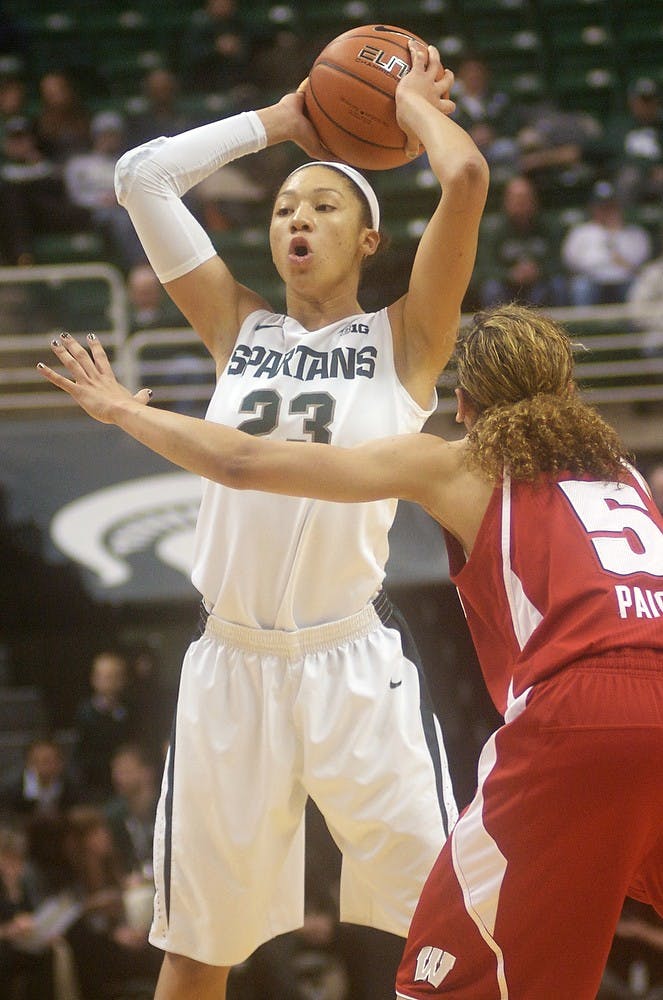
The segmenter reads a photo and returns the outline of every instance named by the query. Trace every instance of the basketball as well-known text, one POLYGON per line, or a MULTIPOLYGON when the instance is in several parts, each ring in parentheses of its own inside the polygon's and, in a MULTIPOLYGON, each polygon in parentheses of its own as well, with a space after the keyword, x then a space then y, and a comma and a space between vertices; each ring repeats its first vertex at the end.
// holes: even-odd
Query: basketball
POLYGON ((355 167, 371 170, 389 169, 412 161, 404 152, 406 136, 397 124, 394 94, 398 83, 411 67, 408 39, 414 39, 427 45, 420 37, 400 27, 378 24, 372 24, 351 29, 336 37, 318 55, 310 71, 304 94, 306 112, 322 141, 334 156, 355 167))

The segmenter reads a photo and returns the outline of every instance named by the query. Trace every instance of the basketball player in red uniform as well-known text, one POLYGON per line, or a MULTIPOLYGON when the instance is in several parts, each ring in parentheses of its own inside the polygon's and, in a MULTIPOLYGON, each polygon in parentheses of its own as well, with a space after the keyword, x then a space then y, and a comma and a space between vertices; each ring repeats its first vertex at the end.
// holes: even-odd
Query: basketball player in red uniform
POLYGON ((426 434, 402 435, 348 448, 263 440, 233 429, 146 407, 145 390, 134 398, 116 382, 101 347, 93 340, 90 355, 70 337, 53 348, 76 382, 43 368, 48 379, 68 392, 95 418, 115 425, 176 464, 238 489, 260 489, 345 503, 396 497, 417 501, 439 521, 449 541, 451 576, 458 588, 490 693, 505 721, 481 752, 477 795, 456 824, 427 881, 413 919, 396 986, 401 1000, 447 997, 472 1000, 594 1000, 625 896, 629 895, 663 909, 663 521, 641 476, 632 468, 614 431, 576 395, 571 344, 562 328, 536 311, 509 305, 478 316, 457 350, 457 418, 469 433, 452 443, 426 434))

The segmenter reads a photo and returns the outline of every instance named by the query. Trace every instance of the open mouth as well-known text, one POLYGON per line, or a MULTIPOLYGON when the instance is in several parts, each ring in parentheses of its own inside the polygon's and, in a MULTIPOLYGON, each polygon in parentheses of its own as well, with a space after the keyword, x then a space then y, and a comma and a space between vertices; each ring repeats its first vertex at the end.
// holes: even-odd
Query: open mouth
POLYGON ((292 259, 302 260, 310 256, 312 252, 306 240, 302 237, 295 237, 290 241, 289 252, 289 257, 292 259))

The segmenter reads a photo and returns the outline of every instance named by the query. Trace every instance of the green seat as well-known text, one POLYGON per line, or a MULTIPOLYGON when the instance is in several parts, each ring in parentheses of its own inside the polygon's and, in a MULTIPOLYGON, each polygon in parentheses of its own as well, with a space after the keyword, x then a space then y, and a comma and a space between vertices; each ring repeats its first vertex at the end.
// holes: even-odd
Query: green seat
POLYGON ((508 65, 502 65, 495 71, 494 78, 495 84, 509 94, 513 101, 522 105, 540 101, 545 97, 547 89, 546 75, 538 68, 519 69, 513 72, 508 65))
POLYGON ((34 252, 37 264, 52 264, 103 261, 107 259, 108 252, 103 237, 94 230, 86 230, 72 233, 42 234, 34 238, 34 252))
POLYGON ((460 23, 477 48, 481 48, 486 43, 490 52, 490 40, 501 37, 505 38, 527 30, 536 30, 537 24, 534 7, 530 0, 481 0, 459 0, 457 7, 460 23))
POLYGON ((453 0, 385 0, 377 4, 377 19, 381 22, 403 28, 421 36, 427 41, 436 44, 436 40, 445 33, 460 30, 460 25, 454 6, 453 0))
POLYGON ((23 18, 28 37, 30 60, 29 73, 34 74, 34 66, 38 75, 48 70, 70 65, 73 56, 76 61, 85 55, 80 50, 81 28, 75 15, 66 9, 61 8, 47 13, 34 13, 23 18))
POLYGON ((125 52, 122 48, 114 51, 106 58, 102 58, 98 64, 99 72, 107 84, 113 99, 129 99, 133 96, 140 94, 145 75, 151 70, 166 65, 167 60, 163 52, 157 49, 147 49, 135 52, 125 52))
POLYGON ((320 50, 339 35, 357 27, 368 24, 386 22, 379 8, 376 9, 370 0, 331 0, 331 2, 306 4, 300 11, 300 29, 312 45, 314 50, 320 50))
POLYGON ((257 291, 257 282, 262 286, 271 286, 278 278, 271 257, 267 227, 257 226, 247 226, 220 232, 211 232, 210 237, 215 248, 237 280, 257 291))
POLYGON ((111 329, 113 324, 110 312, 111 297, 109 284, 104 279, 72 279, 61 283, 58 288, 57 305, 58 325, 73 334, 96 330, 111 329))
POLYGON ((423 161, 419 161, 422 166, 410 165, 398 169, 374 172, 371 176, 371 182, 375 189, 382 208, 386 229, 391 232, 392 224, 402 217, 407 219, 430 216, 440 198, 440 186, 433 172, 425 166, 423 161))
POLYGON ((600 64, 589 67, 582 65, 578 67, 571 62, 561 62, 551 70, 550 85, 553 96, 563 110, 583 111, 602 118, 612 113, 619 107, 622 91, 621 82, 612 67, 600 64))

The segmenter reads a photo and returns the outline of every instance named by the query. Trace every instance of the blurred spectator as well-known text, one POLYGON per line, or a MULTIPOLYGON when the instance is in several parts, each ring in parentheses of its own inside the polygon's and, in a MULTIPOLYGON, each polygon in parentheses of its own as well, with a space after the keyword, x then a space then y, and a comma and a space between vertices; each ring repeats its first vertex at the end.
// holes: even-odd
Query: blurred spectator
MULTIPOLYGON (((303 927, 298 931, 275 938, 257 949, 249 959, 232 970, 228 985, 227 1000, 360 1000, 364 993, 351 993, 348 972, 346 967, 335 902, 321 891, 312 893, 307 901, 303 927)), ((371 992, 370 1000, 382 1000, 382 994, 371 992)), ((393 979, 389 996, 393 996, 393 979)))
POLYGON ((28 856, 36 884, 42 897, 60 894, 71 890, 71 873, 65 850, 68 826, 68 815, 73 806, 69 810, 57 812, 37 812, 27 818, 24 825, 28 846, 28 856))
POLYGON ((157 328, 188 325, 186 320, 168 297, 149 264, 145 263, 132 268, 127 277, 127 290, 130 313, 130 328, 132 332, 157 328))
POLYGON ((253 38, 246 30, 239 15, 236 0, 206 0, 204 9, 194 12, 189 29, 178 46, 181 70, 187 91, 203 93, 218 92, 232 99, 237 106, 249 105, 258 92, 253 79, 253 38))
MULTIPOLYGON (((49 333, 59 325, 59 307, 52 289, 44 283, 25 283, 20 280, 21 276, 17 273, 17 281, 0 283, 0 335, 7 334, 14 335, 28 333, 49 333)), ((3 258, 3 238, 0 234, 0 263, 3 258)), ((0 182, 0 205, 2 204, 1 181, 0 182)), ((2 219, 2 211, 0 207, 0 219, 2 219)))
POLYGON ((639 270, 651 255, 651 239, 645 227, 634 224, 627 224, 614 187, 609 181, 599 181, 594 185, 589 207, 589 219, 573 225, 567 233, 562 245, 562 258, 569 274, 570 303, 576 307, 610 303, 620 303, 625 301, 630 287, 639 270))
POLYGON ((615 936, 598 995, 597 1000, 663 1000, 663 922, 653 910, 628 898, 616 929, 615 936))
MULTIPOLYGON (((177 692, 176 685, 166 678, 157 649, 158 642, 151 641, 149 637, 145 642, 133 649, 130 656, 130 693, 132 718, 140 721, 140 744, 153 763, 157 763, 160 769, 163 762, 163 742, 170 736, 176 703, 177 692)), ((167 326, 177 327, 188 326, 187 322, 167 296, 170 306, 166 312, 167 326)), ((163 295, 163 289, 159 286, 163 295)))
POLYGON ((590 114, 576 111, 563 111, 547 101, 527 108, 523 113, 525 121, 518 133, 519 169, 535 183, 543 204, 557 209, 565 204, 585 203, 588 192, 596 178, 595 148, 603 133, 601 123, 590 114))
POLYGON ((180 101, 180 82, 176 74, 167 68, 160 67, 150 70, 143 80, 141 97, 133 103, 139 108, 129 114, 127 124, 127 147, 132 148, 154 138, 162 136, 173 136, 198 124, 182 107, 180 101))
POLYGON ((42 233, 71 232, 91 228, 92 222, 88 209, 71 203, 68 196, 59 167, 44 155, 30 122, 25 117, 16 117, 6 123, 2 150, 5 160, 0 165, 0 259, 10 265, 34 263, 34 237, 42 233))
POLYGON ((64 70, 54 70, 43 74, 39 81, 39 90, 40 104, 36 118, 36 128, 38 136, 48 156, 57 162, 61 162, 71 155, 90 149, 90 113, 85 105, 77 85, 72 77, 64 70))
POLYGON ((64 180, 70 202, 88 210, 92 222, 104 231, 112 257, 123 270, 127 272, 136 265, 146 263, 146 257, 127 212, 118 204, 114 187, 114 172, 117 159, 126 150, 124 120, 117 112, 105 111, 93 116, 90 127, 92 145, 90 150, 73 154, 64 161, 64 180))
POLYGON ((632 316, 637 326, 644 334, 641 352, 646 357, 663 357, 663 254, 643 266, 635 278, 627 293, 627 300, 633 308, 632 316))
POLYGON ((114 651, 104 651, 96 655, 93 660, 90 675, 91 694, 80 703, 77 709, 74 722, 76 737, 73 758, 89 795, 100 801, 106 800, 112 793, 110 764, 112 756, 119 746, 133 739, 133 728, 128 703, 127 683, 128 679, 127 663, 125 657, 114 651))
POLYGON ((524 176, 517 176, 508 181, 504 188, 501 217, 494 231, 487 235, 481 249, 478 269, 481 307, 485 308, 515 300, 538 306, 559 306, 565 304, 566 290, 559 255, 561 238, 559 228, 542 215, 539 205, 537 192, 532 182, 524 176))
POLYGON ((255 206, 265 200, 266 193, 263 184, 253 178, 243 164, 231 163, 220 168, 197 185, 195 191, 199 214, 206 229, 211 232, 218 232, 250 224, 255 206))
POLYGON ((128 884, 124 879, 115 852, 110 830, 102 812, 92 807, 79 807, 70 811, 66 851, 75 887, 82 909, 82 917, 67 931, 67 939, 73 951, 83 1000, 93 1000, 116 995, 124 984, 132 983, 135 989, 138 980, 142 981, 144 989, 154 988, 163 955, 148 944, 145 922, 136 921, 134 927, 129 921, 124 899, 128 884))
POLYGON ((26 750, 23 767, 5 776, 0 787, 0 809, 14 816, 25 817, 43 814, 58 814, 81 801, 82 791, 79 785, 68 771, 64 752, 60 744, 54 739, 44 737, 33 741, 26 750))
POLYGON ((22 833, 4 825, 0 830, 0 985, 3 997, 24 1000, 55 1000, 54 983, 53 955, 49 947, 33 951, 25 949, 25 942, 34 928, 34 914, 41 900, 27 858, 25 838, 22 833))
MULTIPOLYGON (((6 10, 10 6, 4 0, 0 0, 0 57, 12 63, 25 64, 30 50, 29 35, 29 30, 23 18, 18 15, 14 10, 6 10)), ((17 7, 13 3, 12 8, 17 7)))
POLYGON ((111 776, 113 795, 105 805, 104 809, 118 859, 125 874, 135 874, 152 879, 152 847, 157 799, 159 791, 154 763, 142 746, 135 743, 122 745, 114 753, 111 760, 111 776))
POLYGON ((663 194, 663 101, 659 85, 652 77, 639 77, 629 85, 627 93, 627 112, 610 119, 606 126, 604 153, 608 158, 608 165, 614 176, 618 194, 624 205, 659 200, 663 194))
POLYGON ((505 164, 515 169, 517 154, 516 136, 519 126, 519 117, 517 109, 508 94, 493 85, 490 67, 484 59, 474 55, 466 55, 461 59, 455 72, 455 84, 451 95, 457 106, 453 117, 472 137, 491 166, 505 164))
POLYGON ((261 90, 279 94, 296 89, 302 80, 306 78, 313 62, 319 51, 314 42, 308 41, 291 27, 283 26, 259 50, 253 62, 254 80, 261 90))
MULTIPOLYGON (((160 682, 151 650, 144 649, 137 657, 134 666, 133 693, 132 701, 136 708, 136 717, 146 720, 143 729, 144 743, 151 749, 161 745, 165 735, 169 732, 176 695, 166 691, 160 682)), ((131 331, 135 333, 144 330, 169 330, 189 326, 188 322, 166 294, 149 264, 132 268, 127 280, 131 331)), ((170 342, 168 331, 160 342, 151 344, 144 350, 143 359, 161 365, 158 382, 151 382, 152 387, 163 386, 175 386, 178 393, 188 385, 209 387, 213 377, 208 358, 199 352, 195 343, 190 347, 180 341, 170 342)), ((202 416, 208 396, 205 389, 202 393, 194 392, 191 398, 183 397, 167 405, 189 415, 202 416)))
POLYGON ((10 119, 19 116, 27 117, 27 87, 24 77, 18 73, 0 73, 0 137, 2 136, 6 122, 10 119))

